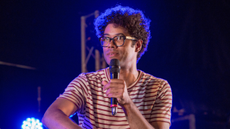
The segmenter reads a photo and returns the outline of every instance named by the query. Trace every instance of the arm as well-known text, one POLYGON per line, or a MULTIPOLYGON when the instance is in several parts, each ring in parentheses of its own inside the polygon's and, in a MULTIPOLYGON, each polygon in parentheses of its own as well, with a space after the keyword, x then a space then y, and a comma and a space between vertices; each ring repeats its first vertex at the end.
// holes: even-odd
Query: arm
POLYGON ((150 124, 143 116, 137 108, 133 102, 129 103, 131 104, 124 105, 124 109, 126 113, 127 119, 131 128, 132 129, 137 129, 141 128, 146 129, 169 129, 169 123, 163 122, 153 122, 150 124))
POLYGON ((69 116, 74 113, 77 109, 77 108, 74 103, 66 99, 61 98, 57 98, 59 99, 55 100, 47 110, 44 115, 42 119, 42 123, 47 127, 50 129, 67 129, 65 128, 72 129, 80 129, 80 127, 75 123, 71 120, 70 120, 69 116))

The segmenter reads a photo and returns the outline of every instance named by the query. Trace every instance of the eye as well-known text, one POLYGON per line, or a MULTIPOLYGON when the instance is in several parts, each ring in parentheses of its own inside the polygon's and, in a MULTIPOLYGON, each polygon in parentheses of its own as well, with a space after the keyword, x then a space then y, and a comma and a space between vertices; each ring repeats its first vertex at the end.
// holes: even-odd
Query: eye
POLYGON ((110 38, 108 37, 104 37, 104 41, 110 41, 110 38))
POLYGON ((124 40, 124 36, 117 36, 117 40, 124 40))

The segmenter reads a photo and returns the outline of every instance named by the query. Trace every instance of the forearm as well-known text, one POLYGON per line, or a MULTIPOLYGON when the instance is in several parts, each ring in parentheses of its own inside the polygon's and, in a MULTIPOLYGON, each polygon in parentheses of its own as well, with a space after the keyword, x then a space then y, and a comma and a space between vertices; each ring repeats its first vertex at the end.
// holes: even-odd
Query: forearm
POLYGON ((61 129, 81 129, 81 127, 80 127, 70 119, 69 118, 69 117, 60 110, 58 109, 51 109, 47 110, 43 118, 42 119, 42 123, 47 127, 50 129, 58 129, 56 128, 61 129))
POLYGON ((131 129, 155 129, 143 116, 133 102, 129 104, 123 106, 123 108, 125 111, 127 119, 131 129))

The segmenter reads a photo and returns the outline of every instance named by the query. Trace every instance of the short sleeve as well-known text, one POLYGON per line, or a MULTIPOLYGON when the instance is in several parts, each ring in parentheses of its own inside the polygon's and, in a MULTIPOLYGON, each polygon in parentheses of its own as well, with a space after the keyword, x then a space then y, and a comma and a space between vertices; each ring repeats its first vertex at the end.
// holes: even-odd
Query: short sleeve
POLYGON ((65 90, 63 94, 62 94, 57 98, 63 98, 68 100, 72 102, 76 105, 77 109, 77 111, 81 110, 84 106, 86 102, 87 94, 87 88, 88 84, 87 79, 84 73, 81 74, 72 81, 70 83, 65 90))
POLYGON ((157 122, 155 121, 161 122, 165 122, 170 123, 171 115, 172 99, 172 95, 171 88, 167 81, 164 80, 161 84, 159 88, 159 89, 156 100, 153 106, 151 114, 151 118, 150 122, 157 122))

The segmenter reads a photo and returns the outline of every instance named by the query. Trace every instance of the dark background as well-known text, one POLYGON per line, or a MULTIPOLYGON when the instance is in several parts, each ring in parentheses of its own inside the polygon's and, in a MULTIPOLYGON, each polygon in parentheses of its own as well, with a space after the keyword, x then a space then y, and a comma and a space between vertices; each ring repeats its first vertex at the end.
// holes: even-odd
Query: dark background
MULTIPOLYGON (((115 1, 71 0, 25 0, 21 1, 17 0, 1 0, 0 5, 0 61, 29 66, 36 68, 36 70, 32 70, 4 65, 0 65, 0 129, 13 129, 20 128, 22 121, 29 117, 35 117, 40 119, 50 104, 62 93, 69 82, 81 73, 81 44, 80 17, 86 15, 90 14, 97 10, 101 12, 108 8, 113 7, 117 4, 143 10, 145 14, 151 21, 151 39, 148 48, 148 50, 138 63, 138 68, 155 76, 168 80, 172 88, 173 94, 173 106, 179 109, 185 109, 185 114, 195 114, 196 120, 196 127, 199 129, 223 129, 228 128, 227 122, 230 114, 230 89, 229 82, 230 72, 229 68, 230 64, 230 2, 226 0, 176 0, 172 1, 168 0, 140 0, 115 1), (41 109, 38 113, 37 90, 38 85, 41 87, 41 109)), ((92 21, 88 21, 87 31, 86 36, 95 39, 95 33, 92 26, 92 21)), ((183 129, 188 128, 186 122, 182 128, 180 123, 172 123, 172 128, 183 129)), ((90 40, 89 44, 99 44, 98 40, 90 40)), ((88 70, 92 71, 94 66, 89 64, 88 70)), ((172 113, 172 119, 177 117, 177 113, 172 113)), ((90 64, 94 58, 90 57, 90 64)))

